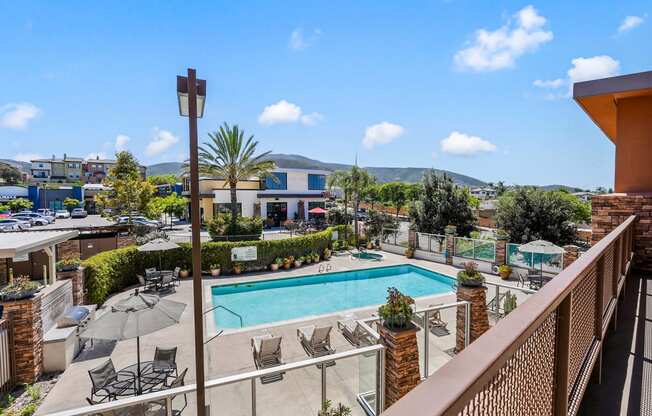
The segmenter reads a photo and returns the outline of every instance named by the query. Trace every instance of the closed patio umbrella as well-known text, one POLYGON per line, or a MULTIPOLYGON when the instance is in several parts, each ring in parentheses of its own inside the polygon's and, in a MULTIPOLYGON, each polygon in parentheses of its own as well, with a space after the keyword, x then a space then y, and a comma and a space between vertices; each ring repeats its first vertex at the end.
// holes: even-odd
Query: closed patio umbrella
MULTIPOLYGON (((537 240, 524 244, 520 245, 518 248, 519 251, 537 254, 551 255, 558 254, 562 254, 566 251, 561 247, 557 246, 550 242, 543 240, 537 240)), ((543 262, 541 260, 541 271, 542 273, 543 262)))
POLYGON ((180 246, 170 241, 161 238, 157 238, 149 242, 138 247, 138 251, 143 252, 159 252, 159 270, 161 270, 161 252, 175 249, 180 248, 180 246))
POLYGON ((87 338, 121 341, 136 338, 137 342, 137 349, 138 389, 140 394, 141 365, 140 354, 140 337, 179 323, 182 314, 186 306, 184 303, 163 299, 156 295, 140 293, 137 291, 125 299, 119 301, 111 307, 111 310, 105 313, 99 318, 90 322, 81 336, 87 338))

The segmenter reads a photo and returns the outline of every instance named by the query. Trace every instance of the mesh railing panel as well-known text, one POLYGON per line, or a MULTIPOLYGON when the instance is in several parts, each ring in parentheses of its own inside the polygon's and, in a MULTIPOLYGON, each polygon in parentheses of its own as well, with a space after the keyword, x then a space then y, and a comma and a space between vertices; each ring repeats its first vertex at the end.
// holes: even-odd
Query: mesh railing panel
POLYGON ((446 238, 444 235, 432 234, 417 232, 416 235, 416 247, 418 249, 435 253, 444 253, 446 249, 446 238))
POLYGON ((556 322, 556 313, 552 312, 486 385, 469 401, 460 414, 464 416, 487 415, 552 415, 554 400, 554 381, 556 322))
POLYGON ((570 392, 578 376, 585 357, 594 339, 595 325, 596 286, 597 282, 596 266, 594 264, 585 275, 577 286, 572 290, 570 339, 572 340, 569 351, 569 380, 568 387, 570 392))
POLYGON ((603 309, 602 313, 604 314, 608 306, 610 300, 614 294, 613 293, 612 283, 613 279, 614 255, 614 251, 615 245, 611 245, 606 251, 604 257, 604 272, 602 277, 603 293, 603 309))

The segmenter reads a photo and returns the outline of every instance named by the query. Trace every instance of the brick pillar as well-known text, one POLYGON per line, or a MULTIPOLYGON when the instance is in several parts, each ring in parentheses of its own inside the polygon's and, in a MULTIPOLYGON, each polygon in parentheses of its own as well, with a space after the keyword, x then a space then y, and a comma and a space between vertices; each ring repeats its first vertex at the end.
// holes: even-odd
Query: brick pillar
POLYGON ((456 235, 456 227, 452 225, 445 226, 446 247, 445 256, 446 260, 446 264, 452 265, 453 261, 454 247, 454 239, 456 235))
POLYGON ((134 237, 130 235, 126 234, 127 235, 118 235, 117 238, 117 248, 121 248, 130 246, 136 244, 136 241, 134 237))
POLYGON ((35 298, 21 300, 2 302, 4 306, 4 314, 9 317, 13 321, 14 329, 14 339, 16 366, 16 374, 18 383, 33 383, 39 378, 42 373, 43 365, 43 339, 41 315, 41 298, 37 295, 35 298))
POLYGON ((507 264, 507 249, 508 237, 498 236, 496 239, 496 255, 495 264, 499 266, 502 265, 507 264))
POLYGON ((64 260, 80 258, 81 254, 80 240, 69 240, 64 242, 57 244, 56 249, 56 254, 57 260, 64 260))
POLYGON ((75 270, 71 271, 61 271, 57 272, 57 280, 71 279, 72 283, 73 305, 81 305, 86 304, 84 283, 85 279, 84 267, 80 267, 75 270))
POLYGON ((411 229, 409 229, 408 232, 408 243, 410 247, 417 248, 417 234, 415 230, 411 229))
MULTIPOLYGON (((467 301, 471 302, 470 324, 470 337, 469 344, 479 337, 489 329, 489 324, 486 303, 486 289, 484 286, 476 287, 469 287, 458 284, 457 291, 457 301, 467 301)), ((456 346, 455 351, 459 352, 463 350, 465 346, 465 307, 460 305, 457 309, 456 346)))
POLYGON ((418 351, 416 334, 418 327, 397 331, 389 330, 383 325, 379 325, 379 333, 382 343, 386 347, 385 358, 385 407, 387 408, 397 401, 418 385, 420 381, 419 355, 418 351))
POLYGON ((571 265, 574 261, 578 259, 579 255, 579 247, 575 245, 567 245, 563 247, 565 251, 563 255, 563 268, 566 268, 571 265))

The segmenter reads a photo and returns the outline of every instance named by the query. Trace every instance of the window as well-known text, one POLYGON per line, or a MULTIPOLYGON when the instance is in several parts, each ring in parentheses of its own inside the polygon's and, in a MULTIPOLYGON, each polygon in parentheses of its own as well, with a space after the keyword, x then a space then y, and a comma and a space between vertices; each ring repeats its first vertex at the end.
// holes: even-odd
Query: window
POLYGON ((272 190, 287 190, 287 173, 283 172, 272 172, 269 176, 265 178, 265 188, 272 190), (276 179, 275 181, 274 176, 276 179))
MULTIPOLYGON (((229 203, 214 203, 213 206, 213 215, 216 216, 221 213, 231 213, 231 204, 229 203)), ((238 214, 242 216, 242 205, 239 201, 237 204, 238 214)))
POLYGON ((308 189, 311 190, 325 190, 326 188, 326 177, 325 175, 317 174, 308 174, 308 189))

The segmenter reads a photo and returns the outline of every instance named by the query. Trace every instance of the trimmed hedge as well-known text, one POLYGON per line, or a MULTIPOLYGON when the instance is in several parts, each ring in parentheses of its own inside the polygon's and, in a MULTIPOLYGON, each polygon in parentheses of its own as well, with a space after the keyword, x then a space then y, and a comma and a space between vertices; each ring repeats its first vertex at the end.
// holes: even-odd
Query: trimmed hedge
MULTIPOLYGON (((179 243, 181 248, 161 253, 147 253, 139 252, 136 246, 132 246, 100 253, 86 260, 82 264, 85 268, 85 282, 90 302, 99 304, 103 303, 108 296, 138 282, 136 274, 143 274, 145 269, 149 267, 160 267, 167 270, 172 270, 176 267, 191 269, 191 243, 179 243)), ((256 261, 244 263, 247 271, 264 269, 278 257, 293 256, 297 258, 313 252, 323 255, 324 248, 331 247, 332 228, 309 235, 281 240, 275 240, 232 242, 208 242, 202 244, 202 270, 208 270, 212 264, 220 264, 223 271, 231 272, 233 268, 231 260, 231 249, 235 247, 256 246, 258 257, 256 261)))

